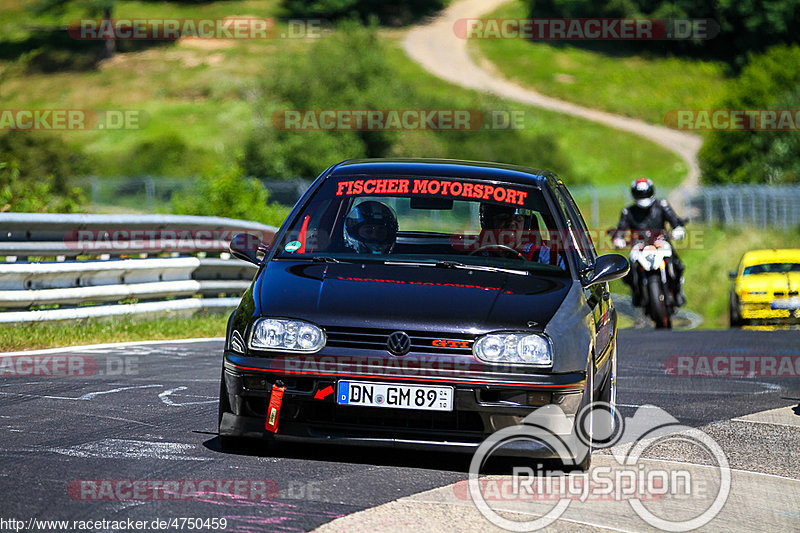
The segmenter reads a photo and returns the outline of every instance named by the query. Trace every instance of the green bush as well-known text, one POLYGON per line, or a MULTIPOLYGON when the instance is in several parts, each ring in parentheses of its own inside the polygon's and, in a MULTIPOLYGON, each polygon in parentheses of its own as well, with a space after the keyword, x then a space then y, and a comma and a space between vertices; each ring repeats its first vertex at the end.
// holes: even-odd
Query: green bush
POLYGON ((52 174, 38 179, 25 179, 21 174, 17 163, 0 162, 0 212, 72 213, 80 211, 86 200, 81 189, 73 188, 64 192, 54 192, 55 182, 52 174))
MULTIPOLYGON (((704 181, 711 183, 800 183, 800 141, 796 130, 784 131, 714 131, 710 133, 699 154, 700 163, 704 181)), ((800 46, 776 46, 763 55, 751 57, 750 61, 739 77, 730 84, 727 94, 722 98, 717 108, 738 110, 749 109, 800 109, 800 46)))
POLYGON ((91 165, 89 159, 78 149, 66 143, 59 137, 41 132, 19 131, 10 131, 0 136, 0 161, 10 162, 15 161, 22 180, 50 180, 52 192, 56 194, 66 194, 70 189, 69 180, 74 176, 84 174, 90 170, 91 165))
POLYGON ((280 226, 290 211, 288 207, 275 203, 269 203, 269 193, 257 179, 244 176, 241 168, 235 167, 216 176, 206 176, 192 190, 176 193, 172 199, 173 211, 178 214, 227 217, 238 219, 255 221, 276 226, 280 226))
POLYGON ((182 176, 189 176, 201 173, 204 169, 205 154, 201 151, 190 147, 182 137, 176 133, 168 132, 155 138, 142 141, 136 144, 130 152, 119 161, 117 173, 127 175, 182 176))
POLYGON ((85 201, 83 192, 70 184, 73 176, 85 173, 89 168, 89 161, 80 151, 68 145, 60 138, 40 132, 32 132, 10 131, 0 137, 0 211, 29 212, 75 212, 80 210, 85 201))

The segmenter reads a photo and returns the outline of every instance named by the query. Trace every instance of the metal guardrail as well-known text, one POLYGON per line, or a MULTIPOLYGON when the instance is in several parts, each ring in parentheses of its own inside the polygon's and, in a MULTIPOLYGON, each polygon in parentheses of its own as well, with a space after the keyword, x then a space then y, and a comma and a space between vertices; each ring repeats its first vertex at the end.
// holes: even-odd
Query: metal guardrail
POLYGON ((194 312, 201 309, 226 310, 236 306, 240 295, 249 285, 257 269, 252 264, 230 257, 227 247, 234 234, 243 231, 257 234, 264 242, 271 242, 276 228, 253 222, 216 217, 161 215, 69 215, 14 213, 0 215, 0 323, 72 319, 129 314, 155 314, 167 312, 194 312))

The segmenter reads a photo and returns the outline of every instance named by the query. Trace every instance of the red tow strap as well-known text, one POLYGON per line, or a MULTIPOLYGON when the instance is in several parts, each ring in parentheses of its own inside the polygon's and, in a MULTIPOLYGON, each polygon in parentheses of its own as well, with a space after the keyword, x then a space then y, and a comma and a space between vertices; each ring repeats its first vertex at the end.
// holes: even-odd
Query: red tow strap
POLYGON ((285 387, 281 381, 278 381, 273 385, 267 411, 266 425, 265 429, 274 433, 277 433, 278 429, 278 423, 281 405, 285 387))

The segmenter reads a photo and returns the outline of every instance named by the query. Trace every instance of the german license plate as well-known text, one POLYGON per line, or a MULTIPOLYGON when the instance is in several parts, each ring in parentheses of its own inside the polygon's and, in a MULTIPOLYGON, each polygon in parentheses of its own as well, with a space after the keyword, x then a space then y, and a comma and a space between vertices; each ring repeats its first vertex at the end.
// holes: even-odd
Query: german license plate
POLYGON ((367 406, 376 407, 410 409, 441 411, 453 411, 453 388, 444 386, 405 385, 386 383, 339 381, 337 389, 337 403, 341 405, 367 406))
POLYGON ((773 301, 772 309, 779 310, 793 310, 800 309, 800 297, 791 297, 793 298, 783 299, 773 301))

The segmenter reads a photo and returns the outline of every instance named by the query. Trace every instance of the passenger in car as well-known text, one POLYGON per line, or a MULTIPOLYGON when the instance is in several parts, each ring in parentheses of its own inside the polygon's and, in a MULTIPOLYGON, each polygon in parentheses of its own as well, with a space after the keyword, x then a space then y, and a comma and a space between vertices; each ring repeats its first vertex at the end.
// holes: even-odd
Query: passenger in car
POLYGON ((487 231, 495 233, 495 242, 500 245, 505 244, 521 254, 526 260, 546 264, 556 265, 563 269, 566 269, 563 256, 549 246, 539 233, 538 218, 532 213, 525 214, 521 213, 514 207, 489 204, 481 204, 480 211, 480 220, 482 229, 480 243, 485 242, 484 237, 487 231), (504 241, 508 241, 507 245, 504 241))

